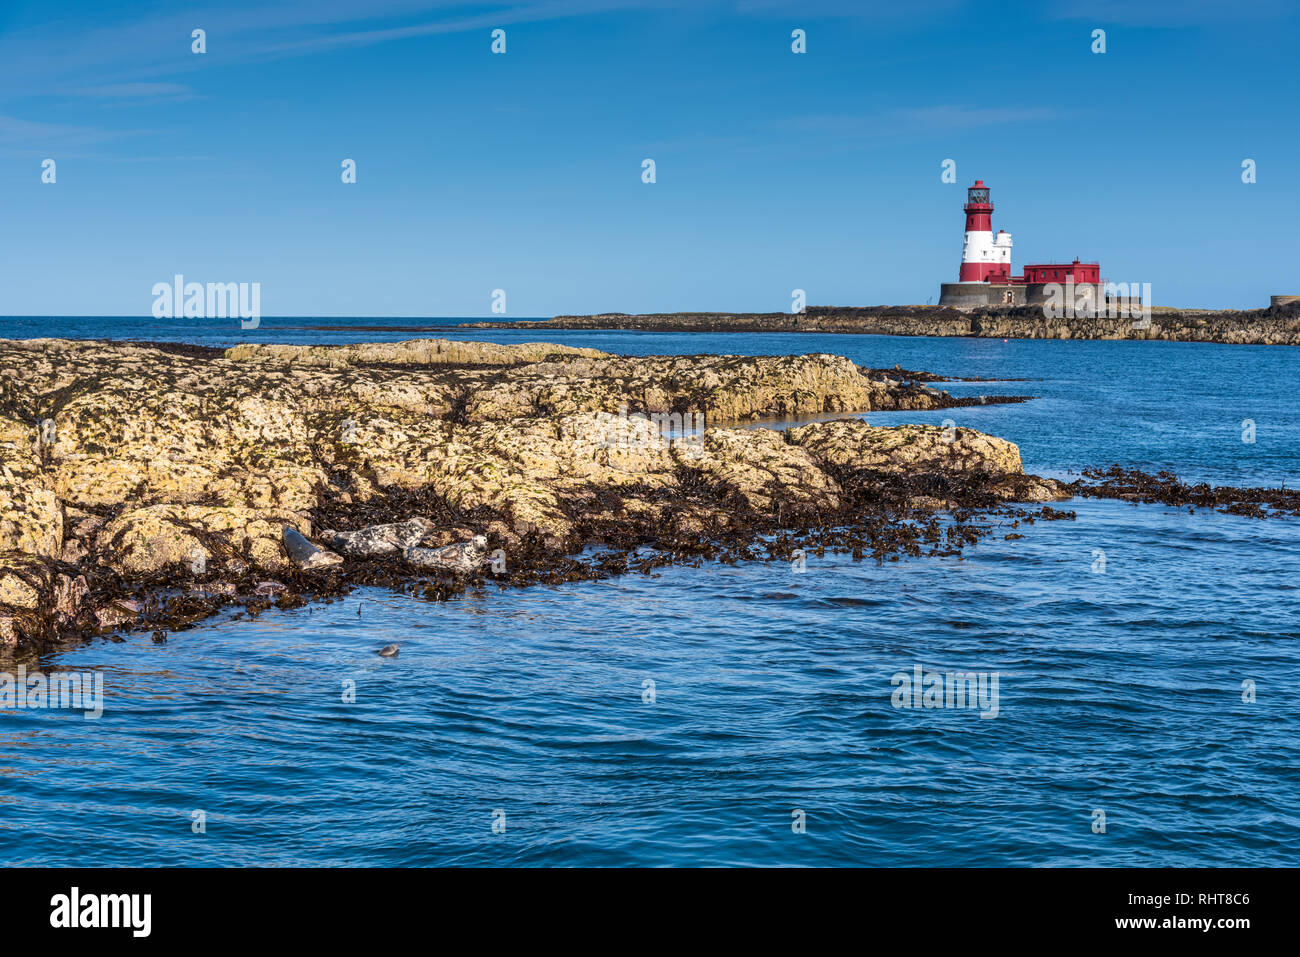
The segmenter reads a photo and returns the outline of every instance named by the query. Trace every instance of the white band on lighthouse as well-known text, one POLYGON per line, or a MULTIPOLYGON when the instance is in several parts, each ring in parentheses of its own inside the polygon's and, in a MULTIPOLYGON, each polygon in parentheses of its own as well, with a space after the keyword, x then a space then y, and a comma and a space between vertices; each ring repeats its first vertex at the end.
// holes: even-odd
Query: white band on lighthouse
POLYGON ((962 257, 962 263, 990 263, 997 262, 993 235, 991 231, 967 231, 965 235, 962 257))

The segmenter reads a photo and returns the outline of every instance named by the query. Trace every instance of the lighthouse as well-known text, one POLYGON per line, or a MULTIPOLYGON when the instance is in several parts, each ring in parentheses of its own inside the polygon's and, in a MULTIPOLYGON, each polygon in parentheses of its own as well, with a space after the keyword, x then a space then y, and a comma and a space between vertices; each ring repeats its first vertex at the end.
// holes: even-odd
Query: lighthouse
POLYGON ((991 215, 994 208, 990 198, 990 190, 981 179, 968 189, 968 200, 964 207, 966 219, 964 243, 959 278, 960 283, 1006 283, 1010 282, 1012 240, 1010 234, 1000 229, 995 237, 991 228, 991 215))
POLYGON ((1003 306, 1037 305, 1049 301, 1064 285, 1100 304, 1107 302, 1098 262, 1045 263, 1025 266, 1022 276, 1011 276, 1012 235, 1003 230, 993 233, 991 223, 993 209, 988 186, 980 179, 969 189, 965 207, 965 234, 958 281, 941 283, 939 305, 967 310, 1003 306))

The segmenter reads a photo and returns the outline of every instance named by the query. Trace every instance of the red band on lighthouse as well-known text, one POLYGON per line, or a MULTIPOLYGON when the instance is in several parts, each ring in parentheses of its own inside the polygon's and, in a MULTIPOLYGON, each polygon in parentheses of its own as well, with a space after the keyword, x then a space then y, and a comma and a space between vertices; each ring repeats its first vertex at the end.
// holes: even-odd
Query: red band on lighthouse
POLYGON ((994 208, 990 198, 990 192, 981 179, 968 189, 968 200, 964 208, 966 216, 965 238, 958 282, 1010 282, 1012 237, 1002 230, 994 237, 991 226, 991 214, 994 208))

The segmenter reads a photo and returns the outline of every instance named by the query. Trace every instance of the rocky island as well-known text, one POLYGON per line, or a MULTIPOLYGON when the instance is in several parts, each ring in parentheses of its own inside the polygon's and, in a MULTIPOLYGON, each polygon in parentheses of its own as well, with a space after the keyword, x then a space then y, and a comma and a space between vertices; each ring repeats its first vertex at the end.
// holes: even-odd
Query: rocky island
POLYGON ((1049 318, 1039 306, 1001 307, 967 311, 938 306, 808 307, 804 313, 681 313, 633 315, 618 313, 582 316, 559 316, 546 321, 480 322, 469 327, 531 329, 628 329, 664 332, 801 332, 877 334, 881 335, 1053 339, 1126 339, 1211 342, 1229 344, 1300 345, 1300 302, 1287 302, 1256 310, 1181 310, 1155 307, 1149 320, 1135 323, 1133 319, 1079 316, 1049 318))

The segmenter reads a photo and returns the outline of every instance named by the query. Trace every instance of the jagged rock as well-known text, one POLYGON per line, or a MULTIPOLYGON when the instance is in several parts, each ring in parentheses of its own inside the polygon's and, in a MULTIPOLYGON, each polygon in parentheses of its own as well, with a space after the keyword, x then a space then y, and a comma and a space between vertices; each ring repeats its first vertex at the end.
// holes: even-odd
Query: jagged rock
POLYGON ((38 634, 47 627, 63 630, 75 629, 90 613, 86 603, 89 587, 84 575, 68 575, 58 563, 41 557, 8 552, 0 555, 0 644, 13 643, 21 633, 38 634))
POLYGON ((59 556, 60 560, 66 563, 75 565, 88 555, 89 551, 84 542, 75 538, 71 538, 64 542, 63 549, 59 556))
POLYGON ((860 420, 839 420, 795 428, 786 433, 790 442, 803 448, 822 461, 859 468, 895 470, 913 470, 939 468, 946 470, 981 470, 996 473, 1022 473, 1019 449, 1014 443, 966 428, 910 425, 887 428, 871 426, 860 420))
POLYGON ((38 557, 11 552, 0 555, 0 606, 32 611, 41 607, 43 598, 51 593, 54 574, 49 564, 38 557))
POLYGON ((73 577, 60 573, 55 579, 53 593, 53 610, 65 627, 70 627, 83 612, 83 603, 89 592, 89 587, 83 574, 73 577))
POLYGON ((132 600, 114 600, 99 605, 94 609, 93 614, 98 628, 103 631, 110 631, 135 621, 141 609, 140 603, 132 600))
POLYGON ((1027 503, 1043 503, 1068 499, 1073 497, 1073 493, 1062 482, 1033 475, 1009 475, 990 483, 989 490, 1002 500, 1027 503))
POLYGON ((766 429, 711 429, 705 433, 702 452, 684 459, 685 463, 699 469, 711 478, 732 487, 753 508, 768 509, 777 495, 790 502, 815 504, 829 510, 839 507, 839 487, 807 450, 786 441, 786 434, 766 429))

